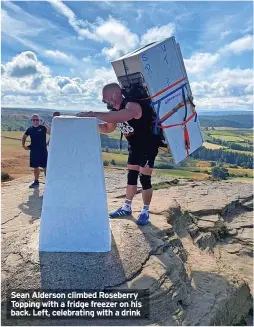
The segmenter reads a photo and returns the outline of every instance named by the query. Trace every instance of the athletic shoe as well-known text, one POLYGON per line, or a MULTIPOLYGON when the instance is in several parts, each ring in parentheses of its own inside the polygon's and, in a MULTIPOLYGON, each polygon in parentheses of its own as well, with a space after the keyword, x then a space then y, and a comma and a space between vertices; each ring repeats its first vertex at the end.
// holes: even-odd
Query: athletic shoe
POLYGON ((149 222, 149 214, 148 212, 144 212, 144 211, 138 216, 137 220, 137 224, 140 225, 147 225, 149 222))
POLYGON ((39 187, 39 182, 33 182, 29 187, 29 188, 33 188, 34 189, 39 187))
POLYGON ((109 216, 112 218, 116 218, 120 217, 129 216, 132 214, 132 210, 125 210, 121 207, 122 208, 119 208, 114 211, 109 213, 109 216))

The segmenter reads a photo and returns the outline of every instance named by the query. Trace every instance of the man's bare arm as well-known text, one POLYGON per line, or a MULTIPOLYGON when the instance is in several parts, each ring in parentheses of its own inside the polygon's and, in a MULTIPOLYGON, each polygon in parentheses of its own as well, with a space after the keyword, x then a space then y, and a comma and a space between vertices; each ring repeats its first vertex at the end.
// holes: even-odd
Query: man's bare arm
POLYGON ((112 111, 104 113, 100 112, 95 112, 94 111, 93 116, 102 120, 109 123, 122 123, 127 121, 133 119, 133 118, 138 119, 140 118, 142 114, 142 110, 139 104, 131 102, 129 102, 126 106, 126 108, 122 110, 118 111, 112 111))
POLYGON ((99 129, 101 133, 112 133, 116 128, 116 124, 114 123, 100 123, 99 125, 99 129))
POLYGON ((47 134, 50 134, 51 130, 51 128, 44 120, 43 125, 44 126, 45 126, 47 130, 47 134))
POLYGON ((25 147, 26 138, 27 140, 27 136, 25 133, 22 138, 22 146, 25 150, 29 150, 29 149, 26 145, 25 147))

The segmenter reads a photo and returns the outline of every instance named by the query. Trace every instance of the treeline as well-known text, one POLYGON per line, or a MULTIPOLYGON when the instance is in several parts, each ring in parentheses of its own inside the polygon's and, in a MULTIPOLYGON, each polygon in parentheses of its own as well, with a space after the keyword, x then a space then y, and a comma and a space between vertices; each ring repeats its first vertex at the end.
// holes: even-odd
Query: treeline
POLYGON ((215 149, 215 150, 204 148, 206 147, 201 147, 193 153, 192 152, 191 157, 197 159, 213 161, 226 162, 224 163, 234 164, 241 167, 246 168, 252 169, 253 167, 253 159, 252 155, 242 154, 238 152, 225 151, 220 149, 215 149))
MULTIPOLYGON (((119 149, 120 147, 120 138, 119 140, 111 138, 107 135, 103 134, 100 134, 101 140, 101 144, 102 148, 115 149, 119 149)), ((123 138, 121 142, 122 144, 122 149, 126 149, 128 148, 127 141, 123 138)))
POLYGON ((199 115, 199 119, 201 127, 223 127, 244 128, 252 128, 253 126, 253 116, 250 112, 250 114, 238 115, 217 116, 205 116, 199 115))
POLYGON ((220 139, 214 138, 210 138, 209 141, 211 143, 220 145, 228 147, 231 149, 235 150, 244 151, 248 151, 252 152, 253 150, 252 146, 245 146, 238 144, 237 144, 233 142, 225 141, 220 139))

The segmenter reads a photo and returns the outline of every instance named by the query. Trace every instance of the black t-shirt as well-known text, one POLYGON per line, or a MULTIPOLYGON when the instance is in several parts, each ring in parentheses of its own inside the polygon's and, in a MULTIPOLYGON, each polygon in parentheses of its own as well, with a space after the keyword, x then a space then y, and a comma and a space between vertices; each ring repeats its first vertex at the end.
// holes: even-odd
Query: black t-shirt
POLYGON ((47 151, 46 138, 47 130, 45 126, 40 125, 37 127, 31 126, 25 131, 25 135, 30 136, 31 141, 31 145, 29 146, 31 151, 47 151))
MULTIPOLYGON (((141 106, 142 111, 142 115, 140 119, 132 119, 126 122, 122 123, 117 123, 118 127, 123 134, 127 140, 131 147, 143 148, 145 147, 149 148, 151 145, 155 144, 158 139, 153 132, 153 125, 154 115, 153 111, 151 107, 147 108, 143 106, 141 106)), ((119 110, 123 110, 128 102, 138 102, 133 99, 133 101, 130 99, 124 99, 121 105, 119 110)))

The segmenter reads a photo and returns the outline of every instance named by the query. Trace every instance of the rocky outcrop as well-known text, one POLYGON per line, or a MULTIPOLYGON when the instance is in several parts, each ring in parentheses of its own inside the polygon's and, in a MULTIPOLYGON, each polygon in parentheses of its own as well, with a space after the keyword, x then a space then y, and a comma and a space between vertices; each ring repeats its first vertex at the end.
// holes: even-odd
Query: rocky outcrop
MULTIPOLYGON (((228 325, 245 323, 252 305, 251 287, 252 281, 252 185, 238 183, 216 182, 197 182, 179 181, 172 186, 168 183, 168 188, 155 191, 151 211, 151 224, 141 227, 136 225, 135 219, 142 205, 141 193, 136 196, 133 209, 133 217, 126 219, 111 219, 112 241, 112 250, 107 254, 73 253, 38 253, 39 220, 42 202, 43 188, 39 192, 26 189, 28 186, 26 178, 6 183, 2 190, 2 303, 3 307, 2 324, 13 325, 52 325, 56 324, 77 325, 191 325, 228 325), (11 321, 4 319, 6 290, 9 288, 30 289, 34 288, 71 289, 149 289, 150 316, 149 320, 114 320, 94 321, 81 319, 63 320, 11 321)), ((109 210, 121 205, 125 176, 122 171, 116 172, 107 172, 106 181, 114 181, 113 185, 107 182, 109 210), (120 188, 116 188, 117 179, 120 188)), ((161 178, 157 183, 164 182, 161 178)))

